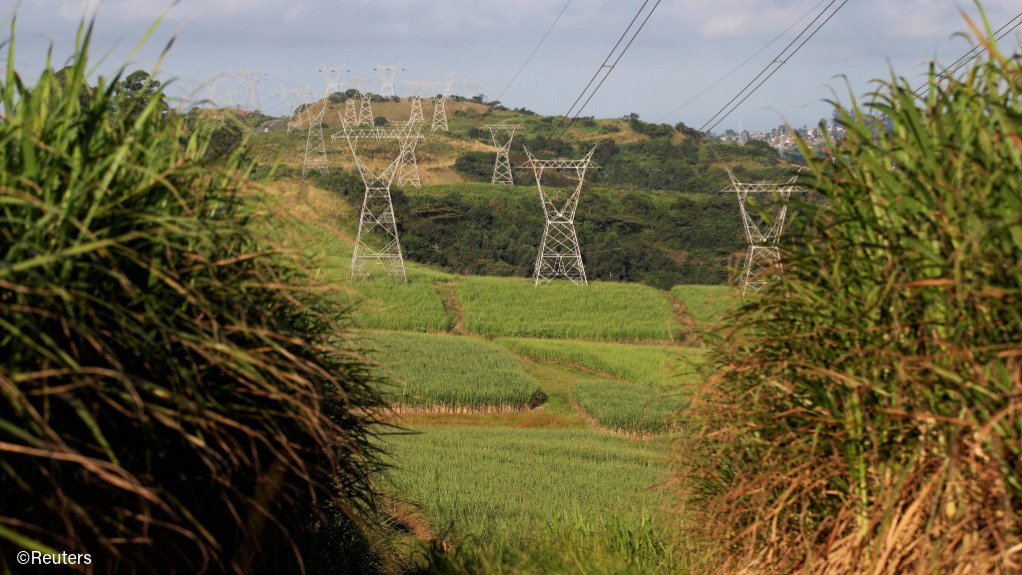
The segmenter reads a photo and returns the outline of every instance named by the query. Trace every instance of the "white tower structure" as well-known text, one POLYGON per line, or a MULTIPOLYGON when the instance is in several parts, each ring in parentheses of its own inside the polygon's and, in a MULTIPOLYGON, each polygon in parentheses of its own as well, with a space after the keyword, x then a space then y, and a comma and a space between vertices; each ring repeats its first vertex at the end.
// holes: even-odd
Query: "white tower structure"
POLYGON ((422 104, 422 100, 426 95, 426 93, 430 86, 429 81, 418 81, 414 82, 404 82, 408 87, 412 89, 412 96, 410 97, 411 107, 410 117, 408 121, 414 123, 424 123, 424 118, 422 104))
POLYGON ((363 93, 361 80, 356 79, 355 84, 360 96, 360 103, 355 124, 365 126, 373 126, 374 118, 371 102, 371 93, 367 90, 363 93))
POLYGON ((238 79, 245 89, 245 101, 244 106, 246 110, 253 111, 259 111, 261 107, 259 95, 259 85, 262 79, 265 75, 265 71, 257 70, 241 69, 237 74, 238 79))
POLYGON ((307 142, 303 164, 302 177, 306 176, 310 170, 317 169, 324 173, 328 173, 328 166, 322 121, 327 105, 327 100, 324 94, 323 101, 310 104, 304 108, 305 116, 308 126, 307 142))
POLYGON ((453 77, 449 77, 442 85, 442 91, 435 97, 433 114, 431 128, 432 133, 440 130, 448 132, 448 126, 446 108, 446 102, 450 95, 451 88, 453 83, 453 77))
POLYGON ((371 275, 370 265, 378 263, 393 280, 403 283, 407 282, 390 189, 401 163, 402 148, 400 141, 407 138, 415 125, 410 123, 398 128, 371 128, 359 129, 345 125, 340 133, 333 135, 333 139, 345 138, 364 183, 365 192, 355 244, 351 262, 350 279, 354 282, 362 281, 371 275), (359 142, 380 144, 389 140, 397 143, 398 151, 392 154, 393 159, 383 167, 374 169, 367 164, 371 155, 359 151, 359 142))
POLYGON ((395 86, 395 81, 399 70, 399 66, 388 66, 378 65, 375 69, 379 77, 380 89, 380 95, 384 97, 392 97, 396 95, 395 86))
POLYGON ((305 108, 307 108, 313 94, 305 89, 297 88, 286 90, 286 99, 292 112, 287 125, 287 134, 294 130, 302 129, 304 117, 305 108))
POLYGON ((484 127, 489 129, 493 144, 498 150, 495 162, 491 183, 500 184, 513 185, 513 176, 509 156, 509 151, 511 146, 515 131, 520 126, 508 124, 497 124, 495 125, 484 125, 484 127))
POLYGON ((522 167, 533 169, 546 221, 544 232, 534 270, 534 285, 539 286, 548 283, 557 277, 565 277, 577 285, 587 286, 588 284, 574 223, 574 219, 587 169, 591 167, 598 168, 591 160, 595 146, 582 160, 561 159, 543 160, 535 159, 526 148, 528 160, 522 167), (575 170, 577 183, 573 191, 562 201, 545 191, 542 184, 542 178, 544 171, 549 169, 564 170, 575 170))
POLYGON ((779 279, 782 270, 779 242, 784 228, 787 212, 787 204, 791 194, 804 191, 795 185, 795 176, 785 184, 767 183, 740 183, 733 173, 727 170, 733 184, 724 190, 738 193, 739 209, 748 246, 745 263, 740 282, 743 298, 747 292, 759 292, 772 280, 779 279), (761 194, 780 206, 771 213, 765 210, 755 208, 749 205, 750 194, 761 194))
POLYGON ((400 151, 400 160, 397 179, 398 185, 411 185, 417 188, 421 188, 421 183, 415 151, 418 143, 425 138, 421 135, 422 123, 406 122, 408 123, 394 123, 393 125, 399 128, 405 127, 399 139, 400 151))
POLYGON ((323 75, 326 86, 326 90, 327 94, 331 94, 342 91, 343 85, 342 80, 345 69, 343 64, 340 68, 323 67, 319 68, 319 72, 323 75))

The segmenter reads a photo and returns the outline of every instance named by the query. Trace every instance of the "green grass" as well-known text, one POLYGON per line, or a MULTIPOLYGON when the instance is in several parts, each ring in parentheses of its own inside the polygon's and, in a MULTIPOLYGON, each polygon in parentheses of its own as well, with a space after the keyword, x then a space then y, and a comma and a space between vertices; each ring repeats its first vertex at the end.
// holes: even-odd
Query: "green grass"
POLYGON ((681 403, 677 393, 670 393, 645 385, 604 380, 590 380, 576 385, 573 390, 575 398, 581 408, 590 415, 603 427, 611 429, 637 433, 654 433, 666 431, 672 414, 679 410, 681 403))
POLYGON ((537 382, 525 372, 520 362, 502 347, 480 339, 462 336, 392 332, 370 332, 365 335, 366 345, 372 349, 370 356, 380 364, 382 372, 396 384, 385 391, 393 402, 405 405, 424 407, 466 407, 470 408, 509 407, 519 408, 529 403, 539 386, 537 382))
POLYGON ((636 383, 660 385, 674 381, 690 382, 698 378, 698 365, 702 359, 703 352, 698 349, 656 344, 631 344, 533 338, 499 338, 497 342, 518 354, 535 359, 552 361, 614 376, 636 383))
POLYGON ((593 282, 585 289, 564 280, 537 287, 527 278, 464 277, 459 279, 457 288, 469 330, 491 336, 517 336, 559 338, 621 340, 668 340, 679 331, 670 306, 663 294, 653 288, 637 284, 593 282))
POLYGON ((589 430, 434 428, 420 434, 393 438, 387 445, 399 467, 391 473, 396 494, 419 503, 424 517, 437 533, 460 547, 447 558, 467 572, 496 573, 585 572, 590 573, 676 573, 682 569, 667 542, 672 536, 656 512, 665 502, 662 492, 649 488, 665 478, 666 444, 658 441, 638 443, 589 430))
POLYGON ((670 291, 686 308, 699 329, 703 331, 719 326, 722 320, 732 311, 737 308, 741 301, 740 291, 732 286, 708 285, 676 285, 670 291))

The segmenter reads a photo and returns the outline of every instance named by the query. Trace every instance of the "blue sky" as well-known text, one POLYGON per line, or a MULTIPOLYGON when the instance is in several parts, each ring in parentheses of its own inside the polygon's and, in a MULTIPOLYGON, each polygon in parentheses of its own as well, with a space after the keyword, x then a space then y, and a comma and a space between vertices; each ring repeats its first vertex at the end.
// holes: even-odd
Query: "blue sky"
MULTIPOLYGON (((223 97, 241 87, 232 74, 241 67, 267 72, 259 93, 266 112, 285 115, 287 106, 277 93, 280 82, 321 92, 325 86, 319 67, 346 67, 354 78, 374 79, 376 65, 399 64, 398 94, 410 92, 403 82, 454 76, 454 93, 466 94, 465 81, 476 80, 489 99, 498 95, 564 5, 565 0, 251 0, 183 0, 173 7, 167 0, 0 0, 4 15, 18 14, 16 66, 28 78, 37 73, 51 45, 57 62, 64 62, 71 50, 75 29, 83 14, 98 13, 94 56, 106 55, 98 70, 106 74, 119 67, 151 69, 159 50, 175 35, 178 40, 157 73, 162 80, 174 79, 174 93, 205 97, 209 79, 216 78, 217 97, 223 97), (167 16, 150 43, 132 57, 132 51, 149 23, 162 14, 167 16)), ((816 0, 664 0, 643 31, 583 114, 614 118, 636 111, 643 119, 701 126, 789 41, 794 31, 711 91, 670 116, 663 117, 754 53, 820 1, 816 0)), ((921 83, 931 58, 950 64, 970 47, 956 32, 966 29, 959 10, 976 15, 973 3, 938 0, 852 0, 815 38, 719 128, 769 129, 785 121, 811 125, 830 114, 824 99, 868 92, 873 79, 888 76, 891 70, 921 83)), ((643 0, 574 0, 528 68, 502 98, 505 104, 548 114, 564 114, 607 54, 643 0)), ((995 29, 1022 10, 1018 0, 988 0, 983 5, 995 29)))

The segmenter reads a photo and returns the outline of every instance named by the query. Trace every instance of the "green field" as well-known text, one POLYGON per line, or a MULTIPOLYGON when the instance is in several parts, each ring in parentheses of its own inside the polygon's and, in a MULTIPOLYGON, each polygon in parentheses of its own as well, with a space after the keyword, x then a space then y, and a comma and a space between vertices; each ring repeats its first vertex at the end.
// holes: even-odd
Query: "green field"
POLYGON ((643 434, 664 432, 670 428, 669 419, 681 407, 680 392, 672 393, 645 385, 598 379, 582 382, 574 386, 573 390, 578 406, 599 423, 600 426, 617 431, 643 434))
POLYGON ((585 289, 566 281, 556 281, 537 288, 529 278, 464 277, 459 280, 457 292, 465 312, 466 324, 469 330, 484 335, 631 341, 667 341, 680 334, 680 327, 676 322, 670 305, 662 292, 643 285, 592 282, 585 289))
POLYGON ((370 356, 379 363, 383 372, 394 384, 386 389, 390 400, 401 405, 431 408, 453 408, 462 407, 474 409, 493 408, 522 409, 533 399, 538 389, 538 383, 526 373, 519 362, 502 347, 482 340, 461 336, 377 331, 364 334, 365 344, 371 349, 370 356))
POLYGON ((720 326, 723 319, 741 304, 741 291, 734 286, 707 285, 679 285, 672 288, 671 292, 684 306, 700 331, 707 331, 720 326))
POLYGON ((432 529, 460 549, 448 560, 471 573, 585 572, 590 573, 676 573, 682 569, 664 525, 664 493, 650 487, 666 478, 667 442, 639 443, 586 429, 575 430, 489 428, 423 428, 420 434, 391 439, 387 445, 399 467, 391 473, 394 490, 415 501, 432 529))
POLYGON ((498 342, 518 354, 534 359, 552 361, 624 379, 634 383, 661 385, 673 379, 683 382, 690 382, 696 375, 696 365, 701 362, 702 352, 696 348, 686 348, 670 345, 646 344, 629 344, 533 338, 498 338, 498 342))

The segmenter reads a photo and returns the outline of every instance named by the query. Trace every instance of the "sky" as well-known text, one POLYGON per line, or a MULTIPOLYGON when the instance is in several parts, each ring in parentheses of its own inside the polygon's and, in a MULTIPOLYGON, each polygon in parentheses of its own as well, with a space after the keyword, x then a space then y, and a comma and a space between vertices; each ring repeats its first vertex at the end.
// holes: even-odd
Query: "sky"
MULTIPOLYGON (((320 95, 326 86, 321 68, 345 69, 345 89, 358 77, 369 90, 378 66, 398 65, 397 94, 408 95, 414 88, 404 83, 453 77, 453 93, 467 96, 473 81, 489 101, 501 93, 565 5, 565 0, 186 0, 0 0, 0 14, 16 17, 15 67, 27 82, 41 70, 50 49, 58 67, 70 56, 77 28, 83 17, 96 16, 92 55, 97 74, 111 74, 121 67, 151 71, 182 99, 245 100, 246 91, 235 73, 241 69, 266 72, 258 86, 261 108, 271 115, 286 115, 290 107, 280 88, 306 88, 320 95), (162 16, 162 21, 139 51, 136 47, 151 24, 162 16), (160 51, 173 39, 173 47, 155 69, 160 51)), ((816 0, 664 0, 582 115, 614 118, 637 112, 642 119, 700 127, 781 51, 803 25, 797 26, 704 95, 677 109, 766 45, 820 2, 816 0)), ((950 64, 971 47, 958 33, 966 29, 961 10, 978 20, 977 8, 971 1, 935 0, 851 0, 816 36, 718 128, 766 130, 784 123, 812 126, 831 115, 827 99, 849 100, 849 94, 863 95, 893 72, 922 84, 930 59, 950 64)), ((606 57, 644 0, 572 0, 530 64, 500 98, 508 108, 524 107, 543 114, 565 114, 606 57)), ((995 30, 1022 11, 1020 0, 984 0, 983 6, 995 30)), ((1021 37, 1016 31, 1007 44, 1017 48, 1021 37)))

